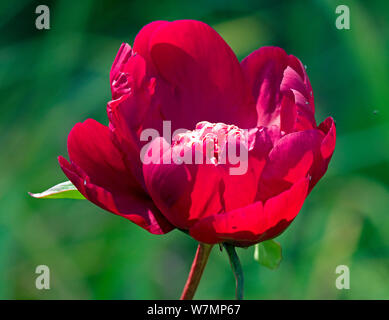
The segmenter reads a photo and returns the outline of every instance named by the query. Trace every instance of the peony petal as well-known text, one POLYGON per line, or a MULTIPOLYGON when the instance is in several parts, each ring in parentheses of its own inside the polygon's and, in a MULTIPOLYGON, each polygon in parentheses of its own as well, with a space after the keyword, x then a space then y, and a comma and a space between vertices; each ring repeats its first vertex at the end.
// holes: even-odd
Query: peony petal
MULTIPOLYGON (((312 90, 307 76, 305 80, 301 77, 299 72, 298 72, 289 65, 284 71, 283 79, 280 88, 282 93, 285 94, 291 92, 293 93, 296 106, 296 130, 302 130, 311 129, 316 127, 316 123, 314 115, 315 113, 312 90)), ((302 63, 295 57, 289 55, 289 59, 296 59, 300 65, 302 63)), ((304 70, 304 74, 306 77, 305 68, 304 70)))
POLYGON ((122 65, 115 75, 111 80, 111 84, 112 98, 117 99, 126 94, 129 94, 133 92, 137 92, 147 86, 148 82, 145 77, 146 75, 146 66, 144 58, 139 55, 135 54, 129 58, 126 64, 122 65))
POLYGON ((111 84, 118 74, 118 73, 122 71, 125 65, 128 61, 132 55, 132 51, 131 46, 130 46, 126 43, 122 43, 122 44, 115 58, 111 68, 110 75, 110 83, 111 81, 111 84))
POLYGON ((335 148, 336 138, 336 129, 334 121, 332 117, 329 117, 319 125, 319 129, 323 131, 326 135, 321 145, 321 155, 323 159, 327 159, 331 157, 333 153, 335 148))
POLYGON ((293 131, 296 126, 297 110, 297 108, 295 104, 294 96, 292 92, 286 92, 283 97, 281 102, 280 113, 280 127, 281 131, 288 133, 293 131))
POLYGON ((127 169, 121 153, 112 142, 112 134, 109 128, 92 119, 89 119, 84 122, 76 124, 68 135, 68 151, 70 160, 85 171, 86 175, 91 178, 92 183, 107 188, 119 188, 124 190, 139 187, 136 181, 127 169))
POLYGON ((290 133, 284 136, 276 143, 269 155, 269 159, 264 168, 260 181, 258 199, 265 200, 287 189, 294 183, 300 179, 309 175, 314 175, 314 166, 320 159, 320 145, 325 135, 319 130, 308 130, 290 133))
POLYGON ((258 183, 267 159, 269 151, 272 149, 274 139, 278 139, 275 136, 275 132, 279 132, 279 128, 256 128, 249 131, 249 142, 248 161, 242 155, 238 165, 239 165, 242 170, 237 174, 231 174, 231 169, 236 167, 232 165, 218 165, 223 178, 222 190, 221 194, 223 201, 223 212, 226 212, 234 210, 240 207, 244 207, 255 201, 258 190, 258 183), (243 171, 244 168, 248 171, 243 171))
POLYGON ((146 186, 154 202, 168 220, 177 227, 183 229, 187 229, 201 217, 216 213, 222 211, 222 206, 219 193, 221 178, 216 169, 213 165, 205 164, 201 165, 187 164, 176 164, 172 158, 172 151, 169 144, 162 138, 156 138, 150 145, 146 154, 151 153, 151 157, 147 164, 144 160, 143 170, 146 186))
MULTIPOLYGON (((145 125, 151 121, 155 121, 156 122, 155 126, 162 126, 162 118, 157 122, 158 116, 153 117, 153 112, 151 111, 150 102, 151 97, 145 92, 139 91, 130 95, 123 95, 118 99, 110 101, 107 106, 107 111, 110 122, 110 127, 114 137, 112 139, 121 151, 124 157, 124 162, 128 164, 130 170, 136 178, 139 183, 144 186, 144 181, 139 154, 142 147, 146 142, 140 141, 140 135, 145 125)), ((151 125, 145 128, 154 127, 151 125)))
POLYGON ((314 106, 312 89, 307 75, 305 69, 297 58, 291 55, 287 55, 283 49, 276 47, 262 47, 252 53, 241 62, 241 65, 248 83, 257 102, 258 121, 258 125, 268 126, 272 124, 278 125, 286 132, 310 129, 317 127, 314 117, 314 106))
POLYGON ((285 230, 288 225, 292 222, 302 208, 304 202, 308 192, 309 182, 309 178, 302 178, 295 183, 291 188, 268 200, 266 202, 264 206, 264 214, 268 219, 268 225, 266 228, 262 227, 258 232, 261 234, 260 241, 268 240, 277 236, 285 230))
POLYGON ((166 119, 172 120, 173 130, 180 128, 193 129, 198 122, 205 120, 212 122, 222 122, 228 124, 235 124, 242 128, 254 127, 256 120, 256 114, 253 102, 250 98, 243 74, 236 56, 222 38, 210 27, 202 22, 189 20, 182 20, 165 24, 154 31, 149 41, 150 54, 158 72, 156 94, 160 99, 161 111, 166 119))
POLYGON ((310 191, 320 179, 324 175, 327 170, 328 166, 335 148, 336 140, 336 129, 334 121, 331 117, 329 117, 319 125, 319 130, 325 134, 325 136, 322 141, 320 147, 318 154, 317 159, 314 164, 311 171, 312 179, 310 185, 310 191))
POLYGON ((139 32, 135 38, 133 46, 133 51, 137 54, 141 55, 145 59, 147 67, 147 74, 149 75, 154 74, 155 76, 156 71, 152 60, 150 54, 150 40, 153 35, 153 33, 161 27, 169 23, 170 22, 164 21, 153 21, 142 28, 139 32))
POLYGON ((207 217, 198 221, 195 225, 190 228, 189 233, 195 239, 200 242, 211 244, 228 241, 236 244, 239 242, 255 242, 257 237, 256 233, 258 226, 263 218, 263 207, 262 202, 256 202, 245 207, 236 209, 236 210, 207 217))
POLYGON ((267 240, 280 234, 294 219, 300 210, 307 194, 309 179, 303 178, 296 183, 288 190, 267 201, 264 207, 262 202, 259 201, 245 207, 228 212, 208 217, 200 220, 189 230, 192 237, 201 242, 212 244, 218 243, 226 241, 238 246, 249 246, 258 242, 267 240))
POLYGON ((239 163, 231 164, 218 163, 217 165, 204 163, 200 164, 194 164, 197 159, 203 159, 203 154, 192 147, 184 145, 184 150, 176 144, 172 149, 164 139, 158 138, 151 143, 146 154, 148 160, 143 162, 143 170, 147 189, 157 206, 170 222, 182 229, 187 229, 199 219, 221 212, 229 211, 246 206, 254 201, 257 193, 258 180, 265 163, 265 158, 270 147, 263 141, 265 129, 262 129, 256 136, 255 146, 250 151, 247 159, 243 155, 238 159, 239 163), (178 163, 174 157, 178 155, 184 155, 183 151, 188 151, 189 156, 184 163, 178 163))
MULTIPOLYGON (((314 97, 312 89, 309 78, 306 71, 306 68, 301 62, 298 58, 292 55, 289 55, 288 65, 294 70, 298 73, 299 77, 302 81, 304 85, 300 86, 300 90, 304 95, 312 108, 312 112, 314 113, 315 112, 314 101, 314 97)), ((288 86, 286 86, 286 89, 288 89, 288 86)), ((283 83, 284 85, 287 83, 283 83)))
POLYGON ((252 94, 257 102, 258 121, 258 125, 267 126, 275 122, 279 118, 280 108, 279 109, 282 97, 280 93, 280 87, 284 71, 287 66, 288 56, 283 49, 276 47, 262 47, 252 53, 241 62, 241 65, 247 81, 252 91, 252 94))
POLYGON ((152 97, 155 83, 155 79, 147 79, 145 75, 146 69, 144 58, 139 55, 133 55, 121 70, 119 79, 114 81, 112 85, 113 89, 113 100, 108 103, 107 108, 107 112, 110 123, 110 127, 114 135, 114 141, 125 156, 125 162, 131 164, 130 168, 140 184, 144 187, 144 180, 139 155, 140 150, 145 143, 140 140, 140 135, 143 129, 148 128, 159 128, 160 134, 162 131, 162 118, 159 110, 152 102, 152 97))
POLYGON ((111 139, 111 132, 108 128, 93 120, 89 119, 82 123, 77 124, 70 133, 68 139, 68 148, 70 163, 60 156, 59 163, 67 176, 82 194, 89 200, 101 207, 116 214, 126 217, 137 224, 153 233, 164 233, 169 231, 173 228, 163 217, 158 210, 153 204, 150 198, 147 194, 141 187, 132 174, 127 168, 124 161, 121 152, 116 148, 111 139))

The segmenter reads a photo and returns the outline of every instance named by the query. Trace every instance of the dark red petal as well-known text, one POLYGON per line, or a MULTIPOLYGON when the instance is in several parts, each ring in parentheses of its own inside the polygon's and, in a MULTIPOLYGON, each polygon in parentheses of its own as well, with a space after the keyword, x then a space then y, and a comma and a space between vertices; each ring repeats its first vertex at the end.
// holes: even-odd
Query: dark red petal
MULTIPOLYGON (((301 90, 302 94, 303 93, 310 105, 313 113, 315 112, 314 99, 314 97, 312 89, 309 78, 306 71, 306 68, 301 62, 298 58, 292 55, 289 55, 288 65, 294 70, 297 72, 299 76, 303 83, 303 86, 300 86, 301 90)), ((288 89, 288 86, 286 86, 286 89, 288 89)))
POLYGON ((307 75, 305 69, 297 58, 291 55, 287 55, 283 49, 276 47, 263 47, 252 53, 241 62, 241 65, 254 97, 257 101, 258 125, 268 126, 274 124, 282 127, 285 132, 289 132, 316 128, 316 123, 314 117, 314 106, 312 89, 307 75))
POLYGON ((134 92, 138 92, 140 90, 147 90, 146 86, 147 88, 148 81, 146 81, 146 66, 144 58, 139 55, 133 55, 127 60, 125 64, 121 65, 120 68, 115 75, 111 80, 111 84, 112 98, 117 99, 126 94, 130 94, 134 92))
POLYGON ((327 159, 331 157, 334 151, 336 140, 336 129, 334 121, 332 117, 330 117, 325 120, 319 125, 319 129, 323 131, 326 135, 322 142, 321 147, 321 155, 323 159, 327 159))
POLYGON ((156 138, 149 146, 149 150, 145 153, 150 155, 150 160, 143 161, 143 171, 147 189, 155 204, 163 213, 166 218, 174 225, 182 229, 187 229, 196 221, 201 217, 216 213, 222 211, 222 206, 219 193, 221 177, 213 165, 176 164, 172 159, 172 151, 169 144, 162 138, 156 138))
MULTIPOLYGON (((258 183, 258 179, 265 163, 265 159, 257 159, 251 156, 247 165, 247 172, 241 175, 231 175, 228 166, 224 168, 220 164, 217 168, 222 179, 220 190, 220 195, 222 200, 223 212, 227 212, 238 208, 246 206, 254 201, 257 193, 258 183)), ((204 185, 208 182, 205 180, 204 185)))
POLYGON ((260 232, 262 234, 259 241, 264 241, 275 237, 282 233, 288 225, 292 222, 299 212, 304 202, 308 192, 309 184, 309 178, 303 178, 298 181, 288 190, 266 201, 264 208, 264 215, 270 219, 265 232, 263 228, 260 232))
POLYGON ((154 103, 152 99, 154 92, 155 82, 154 78, 148 79, 145 74, 146 67, 144 58, 138 54, 132 56, 124 67, 121 73, 118 82, 114 82, 114 86, 116 92, 113 90, 114 99, 107 104, 107 112, 110 123, 110 127, 115 135, 114 140, 125 156, 125 162, 131 164, 131 170, 136 177, 140 184, 144 185, 142 167, 139 156, 140 150, 145 143, 141 141, 140 136, 143 129, 152 128, 158 129, 162 134, 162 124, 163 120, 158 106, 154 103), (123 82, 123 84, 119 83, 122 77, 126 78, 123 82), (115 93, 120 93, 116 96, 115 97, 115 93))
POLYGON ((322 131, 325 135, 321 143, 320 148, 318 152, 317 151, 318 155, 314 164, 311 171, 312 179, 310 185, 310 191, 314 186, 326 172, 334 150, 336 142, 336 129, 334 121, 331 117, 329 117, 319 125, 318 129, 322 131))
POLYGON ((116 77, 119 72, 123 70, 124 67, 130 58, 132 54, 132 50, 130 46, 126 43, 122 43, 122 44, 116 56, 111 68, 110 75, 110 82, 112 83, 113 81, 116 77))
MULTIPOLYGON (((258 183, 267 159, 269 151, 273 148, 273 139, 276 139, 273 134, 273 128, 256 128, 249 131, 249 141, 248 160, 241 156, 238 165, 241 169, 240 174, 232 174, 232 169, 236 170, 236 166, 230 165, 218 165, 218 168, 222 177, 222 183, 221 196, 223 200, 223 212, 226 212, 234 210, 240 207, 244 207, 255 201, 258 190, 258 183), (245 169, 248 171, 243 171, 245 169)), ((278 127, 275 131, 279 132, 278 127)))
POLYGON ((288 133, 294 131, 294 130, 296 126, 297 112, 297 108, 295 104, 294 96, 292 92, 286 92, 283 97, 281 102, 280 113, 280 127, 281 131, 288 133))
POLYGON ((314 102, 312 89, 307 75, 305 69, 297 58, 291 55, 290 55, 288 61, 289 65, 284 71, 283 78, 280 89, 281 89, 282 94, 293 93, 296 106, 296 119, 295 130, 302 130, 311 129, 316 127, 314 102))
POLYGON ((174 227, 167 222, 162 216, 151 200, 143 194, 129 193, 117 193, 113 194, 108 190, 91 183, 89 178, 85 175, 81 169, 70 163, 62 157, 59 157, 59 163, 66 176, 87 199, 102 208, 113 213, 121 216, 133 222, 139 226, 154 234, 163 234, 171 231, 174 227))
POLYGON ((284 136, 277 142, 272 150, 269 154, 269 159, 264 168, 260 181, 258 199, 265 200, 277 194, 290 187, 290 185, 304 177, 308 174, 312 175, 313 167, 320 159, 320 145, 325 135, 319 130, 312 130, 300 131, 291 133, 284 136))
POLYGON ((242 154, 237 165, 228 164, 226 165, 218 164, 217 168, 222 178, 220 192, 220 196, 222 200, 223 212, 228 212, 248 205, 256 201, 258 190, 259 180, 266 162, 270 150, 272 149, 274 142, 278 140, 279 129, 274 126, 267 128, 254 128, 249 131, 249 141, 248 160, 242 154), (239 172, 236 171, 237 167, 241 168, 239 172))
POLYGON ((173 129, 182 128, 193 129, 198 122, 205 120, 212 122, 223 122, 229 124, 235 124, 242 128, 254 127, 256 120, 256 115, 253 103, 249 96, 245 80, 238 61, 231 49, 215 30, 200 21, 182 20, 165 24, 154 31, 149 42, 150 54, 158 72, 156 94, 161 100, 161 110, 166 119, 172 120, 173 129), (158 81, 162 79, 162 84, 158 81))
POLYGON ((212 244, 227 241, 239 246, 248 246, 260 241, 266 240, 276 236, 282 232, 292 221, 298 213, 301 208, 306 196, 309 182, 308 178, 303 178, 286 191, 267 201, 264 205, 259 201, 245 207, 228 212, 212 216, 199 220, 190 230, 190 235, 200 242, 208 243, 212 244))
POLYGON ((252 129, 250 134, 252 137, 252 148, 249 154, 259 159, 263 159, 267 158, 269 153, 277 142, 281 137, 279 127, 273 125, 269 127, 263 127, 252 129))
POLYGON ((148 75, 155 74, 155 70, 150 54, 150 40, 154 32, 164 25, 170 23, 166 21, 153 21, 142 28, 139 32, 135 38, 133 46, 133 51, 137 54, 141 55, 145 59, 147 67, 147 71, 148 75))
POLYGON ((191 236, 199 242, 213 244, 226 241, 243 242, 251 242, 257 240, 257 229, 263 218, 263 207, 262 202, 256 202, 250 205, 228 212, 210 216, 200 220, 189 230, 191 236))
POLYGON ((112 142, 112 134, 109 128, 92 119, 89 119, 84 122, 76 124, 68 135, 68 151, 70 160, 85 171, 86 175, 90 177, 92 183, 106 188, 110 188, 114 189, 118 188, 122 190, 139 187, 136 181, 126 167, 121 153, 112 142))
MULTIPOLYGON (((220 163, 216 166, 212 164, 188 164, 187 160, 185 164, 178 164, 174 163, 174 157, 182 151, 177 145, 171 149, 169 145, 164 139, 160 138, 151 143, 147 154, 155 157, 149 158, 155 163, 144 163, 143 170, 147 188, 153 200, 170 222, 182 229, 187 229, 199 219, 211 215, 236 209, 240 207, 245 207, 254 201, 257 193, 258 183, 268 152, 272 145, 270 134, 266 135, 268 130, 264 128, 252 134, 256 138, 248 153, 248 159, 244 157, 242 149, 238 163, 220 163), (162 148, 166 150, 161 152, 162 148)), ((196 160, 196 153, 194 157, 192 147, 186 147, 192 163, 196 160)), ((232 139, 227 145, 231 146, 236 140, 232 139)))
POLYGON ((69 164, 62 156, 59 160, 61 166, 68 177, 86 198, 103 208, 116 214, 121 215, 127 218, 153 233, 164 233, 171 230, 171 226, 163 217, 153 204, 150 198, 127 168, 124 162, 121 152, 116 148, 111 139, 111 132, 108 128, 93 120, 89 119, 82 123, 77 124, 70 133, 68 139, 68 150, 71 163, 69 164))
POLYGON ((124 162, 132 173, 136 178, 140 185, 144 185, 144 182, 142 170, 142 166, 139 155, 140 149, 140 140, 136 133, 141 124, 140 116, 142 113, 142 104, 138 104, 139 110, 137 108, 136 100, 133 96, 125 95, 118 99, 110 101, 107 106, 107 111, 110 122, 110 128, 112 133, 112 141, 122 152, 124 162))
POLYGON ((282 96, 280 92, 280 88, 284 71, 287 66, 288 60, 288 56, 283 49, 276 47, 262 47, 252 53, 241 62, 242 68, 249 86, 251 88, 253 96, 257 102, 258 121, 258 125, 267 126, 274 123, 279 116, 280 110, 279 106, 281 102, 282 96))

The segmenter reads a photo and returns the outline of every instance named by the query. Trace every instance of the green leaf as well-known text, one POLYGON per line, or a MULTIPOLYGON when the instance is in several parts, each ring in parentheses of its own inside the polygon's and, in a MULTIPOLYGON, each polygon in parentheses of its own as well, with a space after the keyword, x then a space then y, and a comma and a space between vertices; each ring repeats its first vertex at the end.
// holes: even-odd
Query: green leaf
POLYGON ((70 181, 65 181, 67 182, 60 183, 41 193, 30 193, 29 191, 29 195, 35 198, 52 199, 85 199, 85 198, 70 181))
POLYGON ((268 240, 255 245, 254 258, 257 261, 262 265, 272 270, 277 269, 282 259, 282 250, 281 245, 277 242, 273 240, 268 240))

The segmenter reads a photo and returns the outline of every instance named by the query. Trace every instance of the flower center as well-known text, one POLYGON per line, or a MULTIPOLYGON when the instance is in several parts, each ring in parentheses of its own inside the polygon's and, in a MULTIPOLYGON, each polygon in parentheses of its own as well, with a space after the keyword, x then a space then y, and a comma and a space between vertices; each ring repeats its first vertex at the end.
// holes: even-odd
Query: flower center
POLYGON ((248 144, 248 139, 247 130, 241 129, 234 125, 229 125, 222 123, 211 123, 206 121, 202 121, 197 124, 194 130, 177 134, 173 137, 172 146, 177 148, 180 147, 184 150, 191 149, 195 152, 198 152, 206 157, 207 163, 211 163, 216 165, 220 163, 225 163, 227 150, 232 146, 236 151, 236 146, 242 144, 247 148, 248 144))

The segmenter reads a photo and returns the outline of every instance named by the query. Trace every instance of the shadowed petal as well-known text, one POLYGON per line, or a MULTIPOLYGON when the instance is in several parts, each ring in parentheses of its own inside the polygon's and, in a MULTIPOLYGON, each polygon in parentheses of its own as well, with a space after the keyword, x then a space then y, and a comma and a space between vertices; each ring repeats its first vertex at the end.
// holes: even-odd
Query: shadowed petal
POLYGON ((170 222, 179 228, 186 229, 201 217, 216 213, 222 211, 222 205, 219 192, 221 178, 218 171, 212 164, 194 165, 196 164, 176 164, 172 158, 172 150, 167 142, 162 138, 156 138, 150 145, 146 154, 152 154, 149 163, 144 162, 143 169, 147 189, 155 204, 170 222))
POLYGON ((205 120, 212 122, 221 122, 229 124, 235 124, 242 128, 254 127, 256 120, 256 114, 253 102, 250 97, 243 74, 238 61, 231 49, 219 35, 210 27, 202 22, 190 20, 182 20, 168 23, 161 26, 154 31, 149 42, 150 55, 157 70, 157 79, 156 96, 160 98, 161 110, 166 119, 172 120, 173 130, 180 128, 193 129, 196 123, 205 120))
POLYGON ((149 76, 156 73, 155 67, 151 58, 150 53, 150 40, 154 32, 163 26, 170 22, 160 20, 158 21, 154 21, 144 26, 139 32, 135 38, 133 46, 133 51, 137 54, 141 55, 145 59, 147 67, 147 73, 149 76))
POLYGON ((328 165, 332 157, 335 148, 336 140, 336 129, 334 121, 330 116, 324 121, 320 124, 318 128, 325 134, 325 136, 322 141, 320 147, 320 152, 318 152, 318 160, 314 164, 312 171, 312 180, 310 184, 310 191, 325 173, 327 171, 328 165))
POLYGON ((273 198, 269 199, 264 206, 261 201, 256 202, 248 206, 202 219, 195 224, 190 230, 190 235, 200 242, 208 243, 212 244, 227 241, 239 246, 248 246, 258 242, 267 240, 280 234, 294 219, 300 210, 307 194, 309 179, 303 178, 296 183, 289 189, 273 198))
POLYGON ((259 184, 259 188, 258 199, 265 200, 289 188, 294 183, 304 177, 314 174, 314 166, 320 159, 320 145, 325 135, 319 130, 306 130, 291 133, 284 136, 277 142, 269 154, 269 159, 264 168, 259 184))
POLYGON ((118 73, 122 71, 125 65, 126 65, 132 54, 132 51, 131 46, 126 43, 122 43, 122 44, 115 58, 111 68, 110 75, 110 83, 111 81, 111 84, 118 74, 118 73))
POLYGON ((283 49, 276 47, 262 47, 252 53, 241 62, 241 65, 253 96, 256 101, 258 116, 258 126, 268 126, 274 124, 279 126, 286 132, 310 129, 317 127, 314 117, 314 106, 312 90, 305 69, 297 58, 291 55, 287 55, 283 49))

